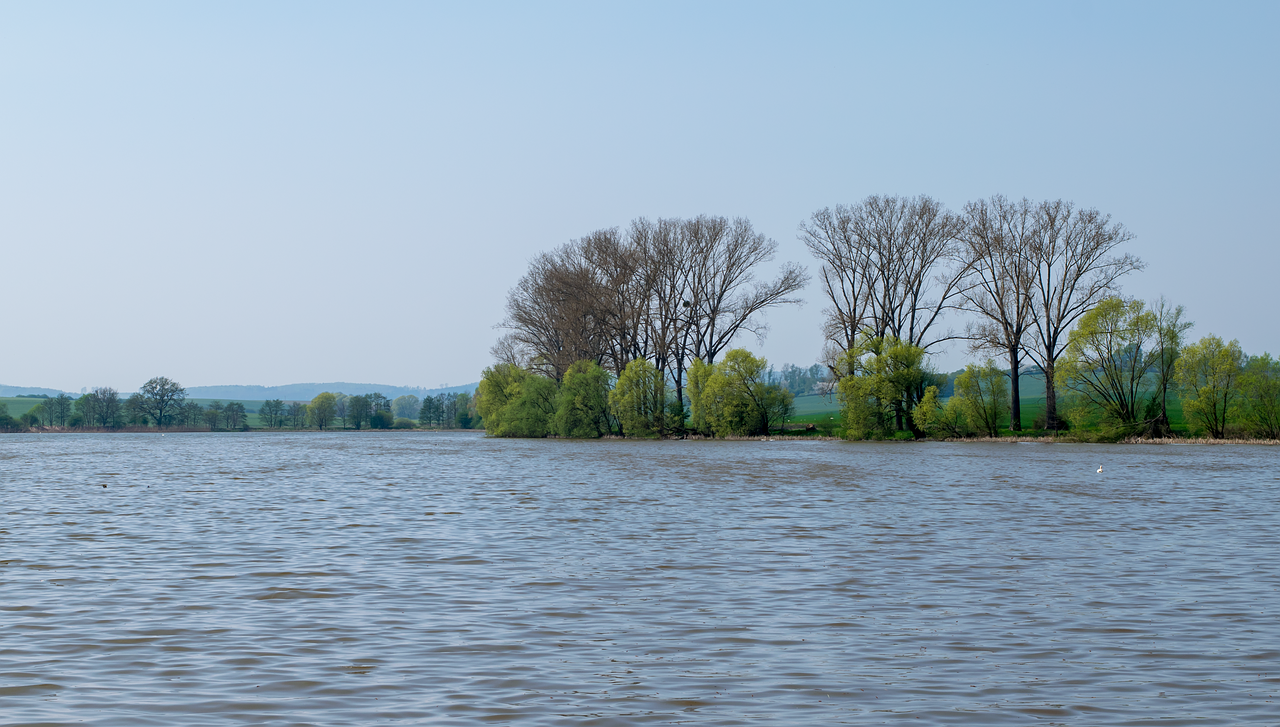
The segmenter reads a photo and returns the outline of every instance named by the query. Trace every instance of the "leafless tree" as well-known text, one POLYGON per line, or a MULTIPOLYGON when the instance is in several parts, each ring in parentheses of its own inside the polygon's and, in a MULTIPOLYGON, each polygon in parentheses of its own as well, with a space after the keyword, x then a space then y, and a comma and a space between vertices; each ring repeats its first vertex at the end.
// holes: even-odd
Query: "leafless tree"
POLYGON ((998 352, 1009 362, 1011 382, 1010 430, 1021 431, 1019 375, 1024 337, 1033 325, 1032 269, 1028 250, 1036 232, 1035 206, 1026 198, 1014 203, 998 195, 990 199, 969 203, 964 208, 965 228, 962 238, 967 259, 968 279, 962 289, 965 307, 979 317, 965 331, 974 349, 998 352))
POLYGON ((824 330, 830 348, 848 350, 859 333, 879 338, 889 336, 926 349, 956 337, 951 331, 939 334, 934 330, 947 310, 955 308, 964 289, 968 269, 958 240, 965 226, 963 219, 926 195, 912 198, 873 195, 856 204, 817 211, 800 229, 800 238, 823 264, 824 291, 829 303, 824 330))
POLYGON ((785 264, 776 280, 760 281, 756 277, 759 266, 773 259, 778 244, 755 231, 746 219, 701 216, 694 219, 635 220, 624 234, 615 229, 600 230, 532 260, 529 271, 510 292, 503 327, 510 331, 492 350, 498 361, 529 365, 558 380, 575 360, 592 360, 619 374, 634 358, 647 358, 674 383, 678 396, 682 395, 683 376, 694 356, 712 362, 743 330, 761 335, 767 330, 760 314, 773 306, 800 302, 792 295, 808 281, 804 269, 793 263, 785 264))
POLYGON ((1069 330, 1076 320, 1104 298, 1116 292, 1118 278, 1128 273, 1142 269, 1145 264, 1131 254, 1115 255, 1115 249, 1134 237, 1120 223, 1111 224, 1110 216, 1093 209, 1075 209, 1073 203, 1058 200, 1042 202, 1035 209, 1035 233, 1028 246, 1034 312, 1032 338, 1023 349, 1041 368, 1045 376, 1046 428, 1056 429, 1058 425, 1054 382, 1055 364, 1066 348, 1069 330))

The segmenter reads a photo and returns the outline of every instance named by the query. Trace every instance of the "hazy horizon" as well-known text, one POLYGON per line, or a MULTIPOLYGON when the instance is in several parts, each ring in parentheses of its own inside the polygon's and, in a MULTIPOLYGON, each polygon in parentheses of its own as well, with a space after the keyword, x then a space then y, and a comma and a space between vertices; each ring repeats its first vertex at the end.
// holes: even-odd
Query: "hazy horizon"
MULTIPOLYGON (((11 314, 1 384, 70 390, 103 385, 127 391, 160 374, 192 387, 245 382, 267 386, 304 381, 384 381, 425 386, 474 381, 487 364, 506 294, 533 255, 603 227, 624 226, 636 216, 744 215, 781 246, 777 260, 817 266, 796 238, 796 226, 816 210, 878 194, 929 194, 954 208, 991 194, 1065 199, 1109 213, 1137 236, 1127 248, 1149 265, 1123 282, 1125 294, 1185 304, 1195 336, 1238 338, 1247 353, 1280 352, 1270 291, 1280 252, 1269 216, 1278 189, 1276 4, 869 5, 865 4, 426 5, 73 3, 0 6, 0 160, 0 204, 11 314)), ((821 347, 821 295, 811 283, 804 308, 772 312, 769 338, 738 340, 774 363, 813 364, 821 347)), ((934 365, 952 371, 970 356, 955 344, 934 365)))

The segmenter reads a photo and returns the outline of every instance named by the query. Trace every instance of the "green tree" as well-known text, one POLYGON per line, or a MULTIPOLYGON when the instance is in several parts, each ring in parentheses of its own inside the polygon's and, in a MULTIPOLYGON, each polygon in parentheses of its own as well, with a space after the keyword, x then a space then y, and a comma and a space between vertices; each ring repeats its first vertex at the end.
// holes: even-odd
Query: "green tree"
POLYGON ((471 428, 473 408, 470 394, 466 392, 458 392, 453 396, 455 410, 453 418, 453 422, 456 427, 463 429, 471 428))
POLYGON ((713 433, 719 436, 767 434, 775 423, 780 423, 792 411, 794 395, 767 380, 767 361, 739 348, 728 351, 720 362, 716 364, 701 391, 701 407, 713 433))
POLYGON ((222 414, 225 406, 219 401, 215 400, 206 407, 204 414, 205 421, 211 430, 219 429, 222 422, 222 414))
POLYGON ((323 431, 329 427, 336 415, 336 405, 334 393, 323 392, 312 399, 308 407, 308 414, 311 425, 323 431))
POLYGON ((919 403, 912 411, 913 420, 919 430, 931 435, 959 438, 967 436, 971 431, 965 415, 963 398, 952 395, 944 404, 941 400, 938 385, 927 387, 926 392, 919 403))
POLYGON ((178 383, 166 377, 154 377, 146 382, 141 388, 139 393, 143 395, 144 407, 143 411, 155 421, 157 427, 162 427, 168 424, 172 416, 172 411, 177 407, 181 406, 186 397, 185 389, 178 383))
POLYGON ((992 359, 988 358, 981 366, 971 364, 955 378, 953 398, 958 404, 968 425, 992 437, 999 436, 999 424, 1002 413, 1009 407, 1009 383, 1006 374, 1000 370, 992 359))
POLYGON ((305 427, 308 415, 307 411, 308 407, 306 403, 294 401, 288 404, 286 411, 286 416, 294 430, 305 427))
POLYGON ((556 382, 541 375, 531 374, 518 385, 519 392, 500 413, 501 425, 496 434, 507 437, 546 437, 551 431, 551 423, 555 410, 555 399, 558 392, 556 382))
POLYGON ((429 426, 438 423, 440 418, 439 411, 443 409, 440 400, 436 397, 425 397, 422 401, 418 416, 419 422, 421 426, 429 426))
POLYGON ((371 429, 388 429, 392 427, 394 423, 394 415, 388 410, 382 409, 372 413, 369 418, 369 424, 371 429))
POLYGON ((566 372, 555 403, 555 411, 552 428, 558 436, 570 438, 598 438, 611 431, 608 400, 609 390, 609 374, 593 361, 579 361, 572 364, 566 372))
POLYGON ((352 426, 358 431, 364 424, 368 423, 370 417, 372 413, 372 408, 369 400, 366 396, 360 395, 356 395, 348 397, 347 404, 348 418, 352 426))
POLYGON ((694 358, 688 371, 686 389, 690 402, 690 415, 687 427, 692 431, 703 436, 708 436, 712 434, 711 425, 708 419, 706 406, 704 402, 704 393, 708 381, 714 372, 714 365, 706 363, 701 358, 694 358))
POLYGON ((1071 331, 1063 357, 1059 359, 1055 374, 1058 386, 1076 393, 1096 406, 1111 420, 1122 425, 1136 425, 1143 413, 1143 402, 1149 398, 1149 391, 1159 383, 1155 380, 1163 359, 1159 318, 1139 300, 1108 297, 1081 317, 1075 329, 1071 331))
MULTIPOLYGON (((521 384, 532 374, 526 370, 511 363, 501 363, 485 369, 479 382, 477 407, 480 414, 486 423, 487 431, 497 437, 503 423, 503 413, 508 405, 521 394, 521 384)), ((442 422, 444 413, 444 400, 439 398, 432 408, 433 422, 438 417, 442 422)))
POLYGON ((1245 358, 1237 340, 1226 343, 1217 336, 1210 335, 1185 348, 1175 365, 1175 378, 1182 393, 1183 410, 1213 438, 1223 438, 1227 427, 1239 413, 1240 383, 1245 358))
POLYGON ((259 409, 259 419, 261 424, 270 429, 279 428, 283 423, 283 419, 285 408, 284 402, 281 399, 265 400, 259 409))
POLYGON ((414 418, 418 416, 421 407, 421 403, 418 397, 410 394, 397 397, 391 404, 391 409, 394 415, 398 418, 414 418))
POLYGON ((228 429, 241 429, 245 424, 247 417, 246 409, 242 402, 228 402, 224 410, 224 416, 226 423, 228 429))
POLYGON ((183 426, 190 427, 197 427, 201 425, 203 418, 204 408, 198 403, 188 399, 178 411, 177 418, 182 422, 183 426))
POLYGON ((1241 379, 1241 386, 1245 401, 1244 418, 1251 432, 1256 436, 1269 439, 1280 439, 1280 360, 1273 359, 1269 354, 1265 353, 1260 356, 1249 357, 1241 379))
POLYGON ((148 424, 148 403, 143 393, 134 393, 127 398, 123 405, 125 419, 128 424, 144 426, 148 424))
POLYGON ((920 435, 913 413, 925 395, 929 386, 937 386, 941 378, 926 365, 926 353, 921 347, 892 337, 860 339, 845 355, 840 365, 842 369, 836 392, 842 408, 842 421, 848 438, 857 439, 891 436, 906 427, 915 435, 920 435))
POLYGON ((665 377, 648 360, 637 358, 628 363, 608 396, 609 404, 624 436, 650 436, 663 434, 665 413, 665 377))

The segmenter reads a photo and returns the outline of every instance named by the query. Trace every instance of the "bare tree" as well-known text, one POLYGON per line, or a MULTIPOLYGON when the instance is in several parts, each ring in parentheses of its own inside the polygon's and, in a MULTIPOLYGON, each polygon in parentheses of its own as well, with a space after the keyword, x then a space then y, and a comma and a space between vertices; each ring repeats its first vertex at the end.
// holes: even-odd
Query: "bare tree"
POLYGON ((619 374, 632 359, 645 358, 672 380, 681 397, 684 373, 694 356, 710 362, 743 330, 762 335, 767 329, 759 315, 772 306, 800 302, 792 295, 808 281, 803 268, 788 262, 774 281, 756 281, 758 266, 774 257, 777 243, 754 231, 748 220, 704 216, 693 219, 634 220, 624 235, 616 229, 600 230, 531 260, 530 269, 508 295, 507 316, 501 326, 511 331, 492 348, 496 360, 532 368, 558 381, 576 360, 591 360, 619 374))
POLYGON ((932 332, 946 311, 955 307, 963 290, 968 270, 958 240, 965 226, 961 217, 946 210, 942 204, 924 195, 912 198, 873 195, 856 204, 817 211, 801 228, 800 237, 823 264, 824 291, 830 304, 824 330, 829 344, 847 350, 859 333, 878 338, 890 336, 926 350, 955 336, 949 331, 940 335, 932 332))
POLYGON ((999 352, 1008 361, 1011 380, 1010 413, 1010 430, 1021 431, 1019 374, 1024 337, 1033 324, 1032 270, 1028 250, 1035 233, 1035 207, 1027 198, 1013 203, 998 194, 990 199, 966 204, 964 211, 966 226, 962 238, 967 258, 968 280, 962 291, 965 307, 979 316, 979 320, 969 325, 966 332, 973 349, 999 352))
POLYGON ((808 222, 800 224, 799 237, 818 260, 822 263, 819 274, 823 290, 830 305, 823 310, 825 318, 822 330, 826 348, 823 355, 828 361, 828 368, 835 369, 835 359, 855 346, 857 337, 868 321, 869 281, 864 273, 867 269, 865 251, 853 229, 851 208, 839 204, 834 212, 828 207, 814 213, 808 222))
POLYGON ((1023 349, 1040 367, 1045 377, 1046 427, 1055 430, 1058 426, 1054 380, 1055 364, 1066 348, 1070 328, 1081 316, 1117 290, 1118 279, 1127 273, 1142 269, 1145 264, 1131 254, 1113 255, 1116 248, 1134 237, 1120 223, 1111 224, 1110 215, 1104 215, 1095 209, 1075 209, 1073 203, 1058 200, 1042 202, 1035 210, 1035 233, 1028 246, 1034 311, 1032 340, 1023 349))

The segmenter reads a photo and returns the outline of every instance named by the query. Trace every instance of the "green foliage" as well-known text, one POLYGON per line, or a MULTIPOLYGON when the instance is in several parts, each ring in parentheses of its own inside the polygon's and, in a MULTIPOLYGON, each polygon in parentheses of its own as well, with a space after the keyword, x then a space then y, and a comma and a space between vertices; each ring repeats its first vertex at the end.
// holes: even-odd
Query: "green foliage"
POLYGON ((841 362, 844 373, 837 385, 838 397, 841 404, 842 422, 846 438, 858 439, 891 437, 904 426, 915 429, 917 425, 912 415, 929 388, 945 381, 925 365, 925 351, 919 347, 892 337, 862 339, 846 353, 841 362))
POLYGON ((1280 360, 1275 360, 1267 352, 1259 356, 1253 356, 1249 358, 1241 378, 1241 387, 1245 402, 1243 409, 1244 419, 1251 433, 1255 436, 1271 439, 1280 439, 1280 360))
POLYGON ((327 429, 336 415, 336 399, 333 393, 323 392, 313 398, 307 408, 310 425, 322 430, 327 429))
POLYGON ((421 407, 421 402, 417 396, 411 394, 398 397, 391 402, 391 409, 394 415, 398 418, 413 418, 419 415, 421 407))
POLYGON ((392 426, 395 429, 412 429, 416 427, 415 423, 412 419, 403 417, 396 417, 392 426))
POLYGON ((707 416, 706 408, 703 402, 706 385, 708 380, 714 372, 714 366, 706 363, 699 359, 694 359, 687 373, 687 381, 685 390, 690 400, 690 416, 687 426, 692 432, 706 436, 711 436, 711 426, 707 416))
POLYGON ((1184 412, 1213 438, 1223 438, 1228 424, 1239 415, 1241 394, 1240 383, 1245 358, 1237 340, 1225 344, 1221 338, 1211 335, 1185 348, 1175 365, 1175 378, 1181 391, 1184 412))
POLYGON ((1001 415, 1009 406, 1009 383, 1003 371, 997 367, 994 361, 989 358, 980 366, 971 364, 955 379, 953 399, 947 403, 955 401, 969 426, 992 437, 999 436, 999 423, 1001 415))
POLYGON ((912 411, 913 420, 920 431, 934 436, 949 437, 965 437, 971 432, 964 413, 964 401, 952 395, 945 404, 941 403, 938 386, 929 386, 918 405, 912 411))
POLYGON ((1065 354, 1059 361, 1055 373, 1055 382, 1059 387, 1076 393, 1100 409, 1106 417, 1121 425, 1135 425, 1144 414, 1143 403, 1161 368, 1164 353, 1160 346, 1160 319, 1141 301, 1112 297, 1104 300, 1084 315, 1070 334, 1065 354))
POLYGON ((704 419, 714 435, 721 436, 767 434, 774 425, 779 425, 793 410, 794 395, 777 384, 769 384, 767 378, 767 361, 754 356, 744 349, 734 349, 727 352, 721 362, 711 367, 711 373, 700 386, 699 411, 694 420, 704 419))
POLYGON ((358 432, 364 424, 369 423, 369 419, 372 413, 372 408, 369 399, 365 396, 361 395, 349 396, 347 402, 347 416, 350 423, 358 432))
POLYGON ((665 377, 646 359, 636 359, 627 364, 608 397, 610 407, 625 436, 652 436, 662 434, 665 416, 665 377))
POLYGON ((571 365, 566 372, 556 399, 552 429, 558 436, 570 438, 598 438, 611 431, 609 416, 609 392, 610 378, 608 373, 596 363, 589 361, 578 361, 571 365))
POLYGON ((395 417, 389 409, 380 409, 369 416, 369 425, 371 429, 389 429, 393 426, 395 417))
POLYGON ((551 421, 555 413, 557 386, 555 381, 537 374, 530 374, 516 386, 516 394, 499 413, 499 425, 496 430, 488 430, 499 436, 537 438, 544 437, 551 433, 551 421))
MULTIPOLYGON (((490 434, 498 436, 503 424, 503 411, 521 394, 523 382, 532 375, 529 371, 512 364, 502 363, 484 370, 478 387, 477 404, 478 412, 486 423, 486 429, 490 434)), ((443 418, 443 398, 438 403, 434 403, 430 411, 424 406, 422 417, 432 416, 432 421, 443 418), (438 405, 441 410, 438 414, 435 410, 438 405)))

